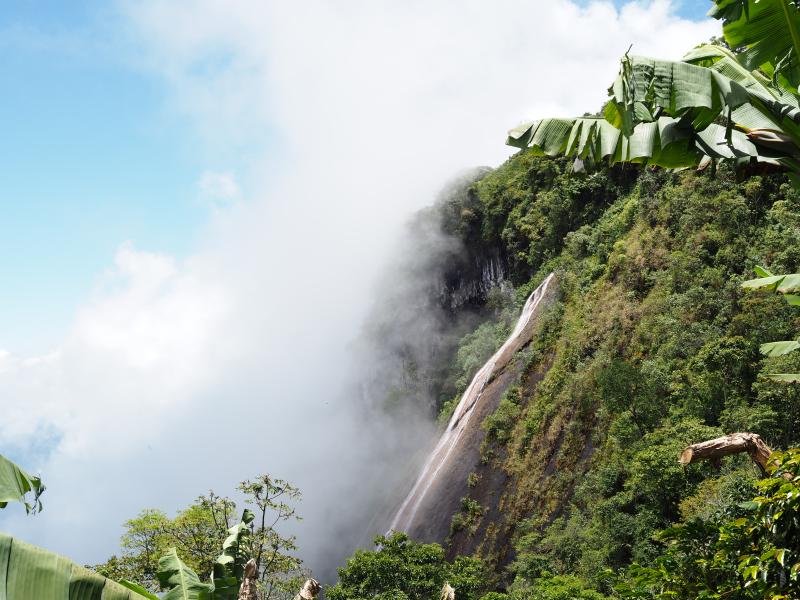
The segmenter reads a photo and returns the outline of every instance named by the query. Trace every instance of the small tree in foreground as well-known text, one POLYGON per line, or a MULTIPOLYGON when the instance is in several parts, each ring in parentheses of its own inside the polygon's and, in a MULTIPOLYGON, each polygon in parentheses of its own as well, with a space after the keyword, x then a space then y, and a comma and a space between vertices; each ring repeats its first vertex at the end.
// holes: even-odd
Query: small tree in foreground
MULTIPOLYGON (((248 505, 239 524, 235 521, 236 503, 211 491, 171 518, 159 510, 145 509, 136 517, 125 522, 125 531, 121 538, 121 553, 92 568, 98 573, 111 579, 137 582, 150 593, 162 590, 169 580, 159 575, 165 570, 164 557, 169 556, 168 571, 178 578, 191 571, 201 584, 201 577, 217 576, 220 549, 231 549, 233 544, 243 544, 240 558, 253 559, 255 571, 253 581, 259 600, 284 600, 293 597, 303 582, 302 562, 295 554, 297 549, 294 537, 281 534, 278 530, 281 523, 299 518, 294 505, 301 497, 299 490, 286 481, 261 474, 253 480, 243 481, 238 487, 248 505)), ((235 577, 241 583, 244 567, 241 562, 235 577)), ((218 584, 215 597, 222 597, 218 584)))
POLYGON ((459 556, 452 562, 446 561, 443 548, 437 544, 426 544, 410 540, 406 534, 396 532, 387 537, 381 536, 375 538, 376 550, 358 550, 339 571, 339 583, 327 589, 326 594, 330 600, 347 600, 367 598, 426 600, 438 597, 446 582, 454 589, 455 597, 459 600, 477 600, 488 589, 488 569, 481 560, 471 557, 459 556))

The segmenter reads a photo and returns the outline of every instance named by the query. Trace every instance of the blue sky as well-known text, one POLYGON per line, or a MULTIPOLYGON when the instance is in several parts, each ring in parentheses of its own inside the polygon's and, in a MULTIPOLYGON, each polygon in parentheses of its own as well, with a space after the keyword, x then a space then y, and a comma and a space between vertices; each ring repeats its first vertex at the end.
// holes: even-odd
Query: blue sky
POLYGON ((0 348, 24 354, 46 351, 62 336, 77 305, 84 301, 99 273, 107 267, 121 241, 129 240, 146 248, 181 255, 190 249, 194 233, 206 217, 206 209, 197 199, 197 179, 204 166, 191 150, 192 133, 178 115, 166 113, 162 83, 127 64, 122 47, 112 43, 105 25, 110 22, 98 2, 20 2, 7 4, 0 20, 0 45, 5 59, 0 63, 0 77, 5 81, 0 126, 4 136, 0 147, 3 187, 0 199, 0 281, 4 282, 0 303, 0 348))
POLYGON ((678 13, 686 18, 697 20, 705 18, 708 12, 711 7, 711 3, 704 0, 684 0, 677 4, 678 8, 678 13))
MULTIPOLYGON (((712 5, 712 2, 708 0, 676 0, 674 3, 677 9, 676 13, 685 18, 696 20, 704 19, 712 5)), ((618 6, 625 3, 620 0, 615 0, 615 2, 618 6)))

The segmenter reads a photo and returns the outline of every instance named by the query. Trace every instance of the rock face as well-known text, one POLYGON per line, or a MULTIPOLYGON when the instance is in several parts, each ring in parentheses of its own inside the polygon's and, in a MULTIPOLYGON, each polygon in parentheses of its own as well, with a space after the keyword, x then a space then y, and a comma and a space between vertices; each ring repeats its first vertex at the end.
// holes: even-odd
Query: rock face
POLYGON ((441 276, 442 283, 437 295, 440 307, 453 313, 466 307, 479 307, 483 305, 490 290, 506 282, 508 269, 500 251, 495 249, 489 249, 483 253, 464 256, 460 255, 452 258, 446 269, 441 276))
POLYGON ((403 531, 418 540, 443 542, 448 535, 451 516, 458 511, 460 500, 467 493, 467 476, 479 466, 481 444, 484 434, 481 425, 484 419, 496 409, 503 394, 515 379, 522 367, 516 359, 518 351, 529 343, 536 331, 540 316, 555 296, 556 284, 551 273, 529 297, 514 329, 503 345, 478 371, 462 396, 445 430, 430 453, 416 480, 395 514, 390 526, 390 530, 403 531))

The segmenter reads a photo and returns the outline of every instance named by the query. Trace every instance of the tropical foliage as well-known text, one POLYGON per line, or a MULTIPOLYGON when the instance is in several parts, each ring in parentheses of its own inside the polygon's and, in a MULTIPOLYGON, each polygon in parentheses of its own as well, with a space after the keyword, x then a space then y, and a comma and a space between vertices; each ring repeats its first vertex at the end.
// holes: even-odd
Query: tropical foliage
POLYGON ((800 175, 800 102, 797 95, 800 15, 797 3, 787 0, 716 0, 711 15, 723 21, 723 33, 729 49, 720 45, 702 45, 677 62, 625 55, 619 75, 609 89, 609 99, 601 116, 566 119, 546 119, 522 124, 509 132, 508 144, 552 156, 562 154, 576 159, 576 166, 581 169, 584 163, 615 162, 638 162, 670 168, 694 166, 706 167, 711 162, 728 161, 740 166, 754 162, 772 164, 800 175))
MULTIPOLYGON (((0 598, 38 598, 80 600, 138 600, 154 598, 136 584, 129 586, 117 583, 76 564, 61 556, 18 540, 0 531, 0 598)), ((0 508, 5 508, 10 501, 22 502, 29 514, 39 512, 42 508, 40 497, 45 488, 40 478, 31 476, 11 461, 0 455, 0 508), (29 493, 34 496, 29 501, 26 497, 29 493)))
POLYGON ((667 551, 649 567, 634 566, 628 571, 627 579, 616 587, 623 598, 651 599, 684 598, 719 598, 783 600, 800 596, 800 448, 774 453, 770 460, 768 477, 755 483, 758 496, 731 509, 732 514, 719 514, 707 519, 694 519, 661 532, 658 537, 668 544, 667 551))

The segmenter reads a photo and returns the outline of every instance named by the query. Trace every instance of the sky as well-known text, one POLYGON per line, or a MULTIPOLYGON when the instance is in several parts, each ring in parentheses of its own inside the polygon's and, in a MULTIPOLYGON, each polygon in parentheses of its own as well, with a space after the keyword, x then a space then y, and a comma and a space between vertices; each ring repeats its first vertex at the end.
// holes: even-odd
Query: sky
POLYGON ((478 165, 498 166, 511 152, 503 143, 506 130, 522 120, 596 111, 617 71, 618 58, 633 43, 634 52, 672 59, 718 32, 717 24, 704 18, 708 2, 589 2, 518 0, 290 2, 246 0, 71 2, 19 0, 6 3, 0 17, 1 75, 5 83, 0 146, 0 280, 5 283, 0 299, 0 452, 43 475, 48 486, 43 513, 29 519, 11 507, 0 514, 0 528, 89 564, 116 552, 122 521, 151 506, 171 512, 212 487, 224 493, 244 478, 265 471, 295 481, 305 493, 300 543, 312 568, 325 562, 317 540, 334 536, 340 514, 369 510, 369 489, 389 465, 363 458, 390 438, 416 443, 419 438, 368 420, 343 391, 362 365, 353 365, 346 351, 374 304, 375 286, 406 220, 459 170, 478 165), (356 488, 365 499, 343 504, 356 488))

